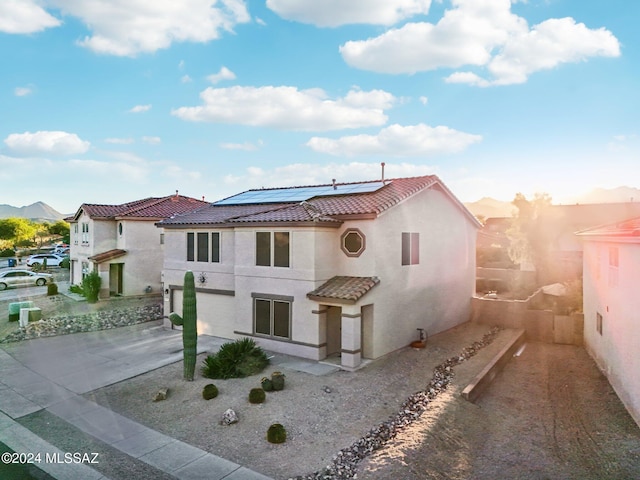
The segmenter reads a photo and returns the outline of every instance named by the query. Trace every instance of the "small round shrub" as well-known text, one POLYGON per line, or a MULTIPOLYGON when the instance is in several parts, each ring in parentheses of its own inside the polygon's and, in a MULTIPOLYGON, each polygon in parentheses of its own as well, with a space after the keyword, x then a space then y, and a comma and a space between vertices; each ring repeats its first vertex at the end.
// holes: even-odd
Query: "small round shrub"
POLYGON ((279 391, 284 389, 285 381, 285 376, 283 373, 279 372, 273 372, 271 376, 271 378, 272 386, 274 391, 279 391))
POLYGON ((268 392, 273 390, 273 385, 272 380, 266 377, 261 378, 261 383, 262 389, 266 392, 268 392))
POLYGON ((267 440, 271 443, 279 444, 280 443, 284 443, 286 440, 286 430, 281 424, 277 423, 276 424, 272 424, 269 428, 267 432, 267 440))
POLYGON ((217 387, 213 384, 207 384, 203 389, 202 395, 205 400, 209 400, 214 398, 217 397, 219 392, 217 387))
POLYGON ((259 404, 264 402, 266 397, 265 392, 262 388, 253 388, 250 390, 249 397, 249 402, 253 404, 259 404))
POLYGON ((60 263, 60 268, 69 269, 70 269, 70 261, 69 257, 65 257, 60 263))
POLYGON ((47 284, 47 296, 53 296, 58 294, 58 288, 57 284, 52 282, 52 283, 47 284))

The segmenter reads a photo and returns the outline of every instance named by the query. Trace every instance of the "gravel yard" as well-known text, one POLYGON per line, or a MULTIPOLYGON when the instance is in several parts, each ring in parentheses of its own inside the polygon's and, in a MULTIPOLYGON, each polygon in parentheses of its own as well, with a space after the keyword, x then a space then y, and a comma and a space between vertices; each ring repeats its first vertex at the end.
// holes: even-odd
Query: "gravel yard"
MULTIPOLYGON (((514 478, 621 479, 640 478, 640 431, 583 348, 559 345, 528 344, 521 356, 514 358, 487 393, 474 405, 460 398, 460 392, 502 346, 503 332, 499 333, 496 341, 453 369, 455 375, 448 389, 439 395, 417 421, 400 431, 396 437, 359 464, 358 479, 481 479, 514 478)), ((244 379, 214 380, 221 394, 210 402, 202 399, 201 390, 211 380, 199 377, 193 382, 183 382, 181 362, 96 391, 88 396, 95 401, 159 431, 277 479, 295 478, 349 478, 338 476, 311 475, 329 465, 339 451, 353 444, 373 428, 398 413, 407 397, 427 387, 435 367, 482 337, 488 329, 480 325, 467 324, 430 338, 426 350, 403 349, 356 372, 336 372, 322 377, 285 369, 287 384, 284 391, 268 393, 266 403, 254 406, 246 400, 250 389, 259 385, 260 375, 244 379), (272 446, 264 439, 269 424, 280 422, 287 428, 287 443, 272 446), (223 412, 232 407, 240 417, 240 423, 225 427, 219 423, 223 412), (170 388, 169 399, 155 403, 150 400, 162 387, 170 388)))

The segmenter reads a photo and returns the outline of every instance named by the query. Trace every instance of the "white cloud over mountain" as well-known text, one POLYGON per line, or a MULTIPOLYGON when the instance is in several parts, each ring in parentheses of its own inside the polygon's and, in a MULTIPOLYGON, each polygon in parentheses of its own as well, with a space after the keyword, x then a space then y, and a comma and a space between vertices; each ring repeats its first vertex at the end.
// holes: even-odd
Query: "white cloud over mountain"
POLYGON ((351 136, 346 136, 336 139, 321 137, 312 137, 306 145, 316 151, 338 156, 372 155, 401 156, 419 156, 443 154, 460 152, 472 144, 482 141, 482 136, 462 132, 443 126, 432 127, 424 124, 405 126, 394 124, 381 130, 375 135, 364 134, 351 136))
POLYGON ((62 156, 67 155, 82 154, 88 151, 90 147, 90 142, 81 140, 76 134, 69 133, 62 131, 38 131, 36 132, 14 133, 5 138, 4 142, 14 153, 22 155, 37 155, 41 154, 60 155, 62 156))
POLYGON ((388 119, 383 110, 391 108, 396 99, 393 95, 381 90, 364 91, 352 90, 343 98, 329 99, 324 91, 320 89, 299 90, 291 86, 275 86, 253 87, 235 86, 228 88, 206 88, 200 95, 204 105, 193 107, 183 107, 173 110, 172 114, 184 120, 236 124, 302 131, 323 131, 384 125, 388 119))
POLYGON ((432 0, 295 0, 267 0, 266 6, 283 18, 322 27, 335 27, 347 24, 373 24, 390 26, 415 15, 428 13, 432 0))

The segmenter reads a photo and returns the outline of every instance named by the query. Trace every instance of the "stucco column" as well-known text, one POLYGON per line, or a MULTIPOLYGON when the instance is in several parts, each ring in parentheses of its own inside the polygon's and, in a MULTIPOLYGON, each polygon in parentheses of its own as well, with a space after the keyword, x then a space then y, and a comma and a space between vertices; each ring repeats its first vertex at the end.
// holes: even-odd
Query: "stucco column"
POLYGON ((109 270, 109 263, 101 263, 96 266, 101 279, 101 286, 99 294, 99 299, 108 299, 110 296, 109 270))
POLYGON ((318 359, 321 360, 327 358, 327 307, 323 305, 319 305, 319 308, 316 310, 312 310, 312 314, 315 314, 317 317, 317 341, 319 346, 318 349, 318 359))
POLYGON ((360 365, 362 353, 361 346, 361 310, 359 306, 342 306, 342 333, 341 342, 342 346, 341 355, 341 365, 348 368, 355 368, 360 365))

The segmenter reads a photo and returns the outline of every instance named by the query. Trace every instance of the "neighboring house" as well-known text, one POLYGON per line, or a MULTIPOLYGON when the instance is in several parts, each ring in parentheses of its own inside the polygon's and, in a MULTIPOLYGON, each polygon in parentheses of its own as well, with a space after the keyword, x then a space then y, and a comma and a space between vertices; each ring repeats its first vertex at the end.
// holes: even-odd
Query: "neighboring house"
POLYGON ((97 269, 102 279, 100 297, 119 295, 127 296, 161 292, 161 273, 163 260, 162 233, 156 227, 154 223, 178 213, 183 213, 207 206, 210 203, 179 195, 177 194, 159 198, 148 198, 118 205, 82 204, 74 216, 66 219, 70 224, 70 281, 74 284, 80 284, 85 275, 97 269))
POLYGON ((476 232, 480 225, 475 218, 435 175, 377 181, 275 189, 249 190, 193 212, 159 222, 165 233, 165 256, 164 269, 165 315, 181 309, 183 275, 188 270, 193 270, 196 280, 199 333, 227 338, 252 337, 267 350, 318 360, 336 356, 345 368, 356 368, 363 358, 373 359, 405 346, 418 338, 418 327, 432 335, 469 320, 475 279, 475 252, 476 232))
POLYGON ((553 259, 552 264, 556 267, 554 280, 560 280, 578 277, 582 274, 583 256, 582 245, 576 237, 575 232, 640 216, 640 202, 626 202, 620 203, 581 204, 569 205, 552 205, 541 219, 540 227, 552 233, 553 246, 552 251, 553 259))
POLYGON ((587 350, 607 377, 615 390, 635 420, 640 425, 640 298, 637 291, 640 283, 640 218, 629 220, 576 233, 584 246, 583 286, 584 298, 584 340, 587 350))

